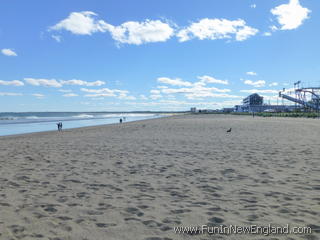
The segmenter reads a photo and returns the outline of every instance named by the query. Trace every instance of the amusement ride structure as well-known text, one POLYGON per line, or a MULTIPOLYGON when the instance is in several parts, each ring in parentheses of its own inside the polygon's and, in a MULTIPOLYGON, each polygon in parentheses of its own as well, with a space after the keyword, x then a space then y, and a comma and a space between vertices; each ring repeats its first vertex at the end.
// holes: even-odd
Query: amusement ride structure
POLYGON ((279 97, 281 97, 284 99, 294 102, 312 110, 317 111, 319 114, 320 110, 320 87, 300 87, 301 83, 301 81, 299 81, 294 83, 294 87, 293 91, 291 91, 287 92, 284 88, 283 90, 279 92, 279 97), (295 96, 290 96, 293 92, 295 96))

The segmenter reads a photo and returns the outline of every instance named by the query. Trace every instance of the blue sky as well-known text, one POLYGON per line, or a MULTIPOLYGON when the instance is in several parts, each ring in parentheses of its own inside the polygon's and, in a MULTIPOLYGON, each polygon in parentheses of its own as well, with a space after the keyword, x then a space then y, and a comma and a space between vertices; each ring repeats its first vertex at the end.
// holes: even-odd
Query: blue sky
POLYGON ((108 111, 163 110, 186 110, 192 107, 215 109, 232 106, 241 102, 242 98, 256 91, 265 97, 266 102, 277 102, 277 92, 283 88, 291 88, 294 82, 300 80, 306 84, 320 84, 319 52, 320 48, 319 18, 320 2, 315 0, 244 0, 240 1, 228 0, 220 1, 216 0, 162 1, 139 0, 135 1, 126 0, 92 1, 75 0, 35 1, 3 0, 1 4, 0 27, 0 111, 108 111))

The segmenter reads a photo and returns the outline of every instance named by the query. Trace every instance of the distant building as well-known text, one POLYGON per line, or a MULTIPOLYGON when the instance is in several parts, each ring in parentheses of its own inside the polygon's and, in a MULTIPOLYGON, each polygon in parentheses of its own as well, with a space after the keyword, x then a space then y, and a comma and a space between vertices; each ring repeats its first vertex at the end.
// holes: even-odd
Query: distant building
POLYGON ((235 112, 287 112, 292 111, 297 108, 294 107, 296 106, 290 105, 271 105, 263 104, 263 97, 258 95, 257 93, 254 93, 243 99, 243 105, 236 105, 234 109, 235 112))
POLYGON ((257 93, 254 93, 243 99, 243 105, 245 106, 262 105, 263 105, 263 97, 258 95, 257 93))
POLYGON ((227 113, 234 112, 235 110, 235 108, 224 108, 223 107, 222 112, 227 113))
POLYGON ((211 113, 215 112, 215 110, 209 109, 200 109, 202 110, 198 110, 198 112, 205 113, 211 113))
POLYGON ((244 111, 248 108, 242 105, 235 105, 234 110, 236 112, 246 112, 244 111))
POLYGON ((198 110, 194 107, 192 107, 190 110, 190 112, 194 113, 198 110))
POLYGON ((236 105, 234 109, 235 112, 258 112, 263 111, 261 107, 263 106, 263 97, 259 95, 256 93, 254 93, 243 99, 243 105, 236 105))

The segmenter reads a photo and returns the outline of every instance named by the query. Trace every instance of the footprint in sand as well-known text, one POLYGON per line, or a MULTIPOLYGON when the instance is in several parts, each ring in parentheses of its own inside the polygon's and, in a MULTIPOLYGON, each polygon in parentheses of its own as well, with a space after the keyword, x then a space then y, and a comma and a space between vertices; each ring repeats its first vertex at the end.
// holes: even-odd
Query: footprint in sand
POLYGON ((16 225, 12 225, 10 226, 9 227, 9 228, 16 238, 20 239, 24 237, 25 234, 22 233, 25 231, 25 227, 24 226, 16 225))
POLYGON ((118 225, 114 223, 96 223, 96 226, 100 228, 114 227, 118 225))
POLYGON ((166 218, 162 220, 162 222, 167 224, 174 225, 180 225, 181 223, 181 221, 177 219, 167 218, 166 218))
POLYGON ((211 217, 213 218, 209 218, 208 220, 210 223, 211 224, 220 224, 224 222, 224 219, 219 217, 211 217))
POLYGON ((124 218, 125 221, 136 221, 141 222, 141 219, 136 218, 132 217, 130 218, 124 218))
POLYGON ((191 212, 191 210, 189 209, 177 209, 175 210, 171 210, 171 213, 176 214, 181 214, 191 212))
POLYGON ((41 207, 42 207, 44 211, 51 213, 54 213, 58 211, 55 207, 56 205, 51 204, 47 204, 45 205, 41 205, 41 207))
POLYGON ((155 221, 153 220, 148 220, 141 222, 148 227, 152 228, 159 227, 160 227, 164 224, 155 221))
POLYGON ((170 238, 166 238, 168 237, 163 238, 157 237, 149 237, 144 239, 145 240, 173 240, 170 238))
POLYGON ((136 215, 139 217, 143 216, 145 214, 142 212, 137 208, 131 207, 129 207, 125 209, 125 211, 131 214, 136 215))

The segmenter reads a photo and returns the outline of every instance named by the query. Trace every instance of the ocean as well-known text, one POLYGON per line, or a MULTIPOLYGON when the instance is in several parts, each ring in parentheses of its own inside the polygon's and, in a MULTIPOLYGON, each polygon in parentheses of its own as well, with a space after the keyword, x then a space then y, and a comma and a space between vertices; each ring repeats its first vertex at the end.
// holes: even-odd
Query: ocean
POLYGON ((82 127, 118 123, 121 117, 124 123, 134 121, 163 117, 164 116, 168 116, 168 114, 146 113, 119 113, 97 112, 34 112, 12 113, 0 113, 0 136, 47 131, 57 130, 57 126, 56 123, 61 122, 63 123, 63 129, 66 129, 82 127))

